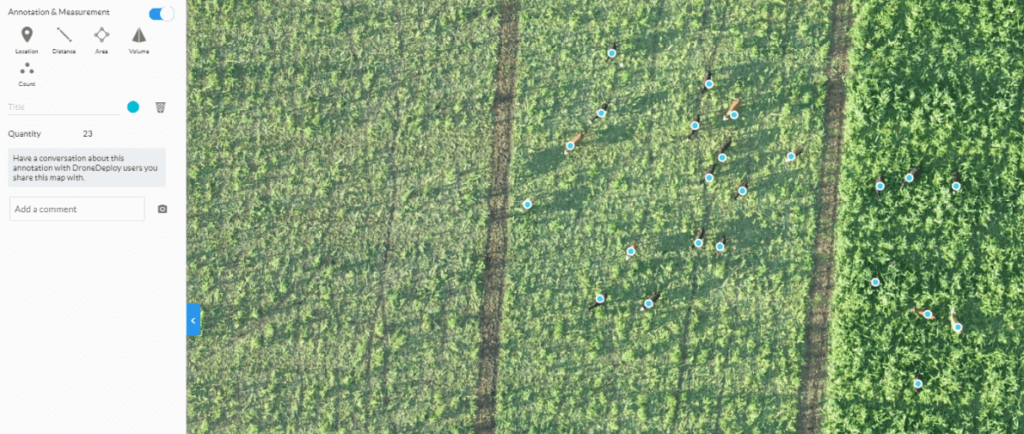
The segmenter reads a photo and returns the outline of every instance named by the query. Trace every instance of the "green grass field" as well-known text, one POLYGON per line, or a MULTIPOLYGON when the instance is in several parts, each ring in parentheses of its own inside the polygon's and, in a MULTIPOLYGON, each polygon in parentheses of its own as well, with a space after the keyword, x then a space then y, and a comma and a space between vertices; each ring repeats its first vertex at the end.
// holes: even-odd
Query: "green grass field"
MULTIPOLYGON (((216 2, 194 0, 189 3, 189 302, 203 304, 203 335, 188 340, 188 426, 191 433, 424 432, 486 432, 476 419, 483 303, 485 280, 492 174, 499 41, 516 45, 516 84, 510 148, 508 237, 495 414, 497 432, 600 432, 767 433, 796 432, 806 319, 811 285, 817 196, 823 159, 831 1, 522 0, 516 35, 500 36, 502 4, 464 1, 216 2), (707 184, 701 178, 727 137, 733 144, 707 184), (731 100, 743 97, 738 120, 722 121, 731 100), (582 130, 587 136, 570 155, 563 155, 565 143, 582 130), (641 302, 656 290, 662 295, 652 310, 640 312, 641 302), (692 117, 700 113, 701 126, 696 139, 687 141, 692 117), (715 87, 701 94, 702 77, 710 67, 715 87), (588 123, 602 103, 610 103, 606 118, 588 123), (703 249, 690 247, 700 227, 706 230, 703 249), (608 294, 606 304, 587 312, 597 293, 608 294), (733 194, 744 179, 750 192, 733 202, 733 194), (609 62, 604 51, 614 42, 619 54, 609 62), (804 152, 787 164, 785 154, 801 146, 804 152), (714 252, 713 244, 726 235, 726 251, 714 252), (638 254, 625 261, 632 242, 638 254)), ((1023 353, 1024 152, 1021 93, 1024 29, 1018 5, 998 1, 979 7, 962 2, 856 0, 843 158, 825 424, 825 432, 1021 432, 1023 353), (912 184, 900 190, 899 178, 917 163, 924 169, 912 184), (949 306, 968 330, 959 337, 949 329, 949 306), (916 306, 933 310, 940 319, 929 322, 907 311, 916 306), (958 170, 964 191, 952 197, 949 176, 958 170), (871 182, 883 173, 888 187, 877 200, 871 182), (915 372, 926 382, 922 393, 912 391, 915 372), (876 274, 884 281, 878 290, 866 283, 876 274)))
POLYGON ((794 430, 806 301, 810 279, 814 197, 822 138, 826 2, 808 2, 784 7, 751 1, 710 7, 691 1, 601 3, 584 1, 524 2, 521 15, 516 134, 513 139, 512 202, 533 198, 535 208, 512 217, 498 417, 500 432, 777 432, 794 430), (726 162, 717 166, 713 183, 705 185, 700 178, 727 136, 734 138, 726 162), (722 122, 722 116, 735 96, 745 98, 739 121, 722 122), (564 157, 562 145, 584 128, 588 135, 571 155, 564 157), (713 67, 715 85, 697 104, 706 67, 713 67), (641 302, 656 289, 663 295, 653 311, 640 313, 641 302), (698 138, 688 142, 689 121, 699 111, 703 116, 698 138), (604 60, 604 49, 616 41, 623 67, 604 60), (584 310, 601 291, 611 300, 589 316, 584 310), (705 227, 708 245, 699 251, 691 248, 697 228, 705 227), (586 123, 603 102, 610 102, 609 116, 592 124, 586 123), (795 163, 783 163, 785 154, 799 145, 807 149, 795 163), (731 195, 744 178, 751 192, 733 203, 731 195), (722 235, 729 237, 726 252, 717 254, 710 245, 722 235), (625 249, 635 241, 639 253, 627 263, 625 249))
POLYGON ((189 297, 204 306, 204 333, 189 343, 189 431, 198 432, 464 431, 471 424, 477 369, 479 289, 485 228, 490 133, 497 22, 490 9, 470 2, 349 2, 340 7, 298 1, 236 6, 194 2, 190 12, 189 297))
POLYGON ((1020 87, 1024 80, 1024 52, 1019 43, 1024 37, 1024 25, 1019 4, 1001 2, 855 1, 857 20, 852 36, 848 139, 844 149, 840 215, 837 230, 837 289, 834 295, 827 432, 1024 433, 1024 402, 1021 398, 1024 373, 1024 267, 1024 133, 1020 87), (919 164, 922 170, 913 182, 900 189, 901 177, 919 164), (908 311, 913 307, 932 310, 937 319, 931 322, 908 311), (873 180, 881 173, 887 184, 879 200, 873 188, 873 180), (964 327, 962 336, 951 330, 950 307, 964 327), (958 172, 962 190, 954 197, 951 185, 953 172, 958 172), (921 393, 915 393, 912 385, 917 373, 924 384, 921 393), (875 290, 867 281, 879 275, 883 283, 875 290))

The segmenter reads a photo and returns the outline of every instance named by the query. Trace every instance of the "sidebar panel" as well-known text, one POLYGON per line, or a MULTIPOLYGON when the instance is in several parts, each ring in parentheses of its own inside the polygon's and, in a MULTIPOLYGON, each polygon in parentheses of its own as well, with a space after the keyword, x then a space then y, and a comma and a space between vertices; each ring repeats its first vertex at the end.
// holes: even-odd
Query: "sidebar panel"
POLYGON ((186 6, 183 0, 164 0, 156 5, 123 0, 51 3, 23 1, 5 1, 0 46, 0 104, 3 138, 0 191, 0 279, 4 304, 0 385, 4 433, 181 433, 186 431, 186 330, 181 321, 186 307, 186 6))

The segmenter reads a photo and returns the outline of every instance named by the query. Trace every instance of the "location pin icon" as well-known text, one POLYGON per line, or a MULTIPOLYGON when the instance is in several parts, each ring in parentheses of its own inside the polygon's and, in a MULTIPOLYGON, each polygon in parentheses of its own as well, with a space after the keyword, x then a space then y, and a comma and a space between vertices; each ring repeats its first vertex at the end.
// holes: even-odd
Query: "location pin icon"
POLYGON ((31 38, 33 34, 33 30, 29 27, 24 27, 22 30, 22 35, 26 42, 28 42, 31 38))

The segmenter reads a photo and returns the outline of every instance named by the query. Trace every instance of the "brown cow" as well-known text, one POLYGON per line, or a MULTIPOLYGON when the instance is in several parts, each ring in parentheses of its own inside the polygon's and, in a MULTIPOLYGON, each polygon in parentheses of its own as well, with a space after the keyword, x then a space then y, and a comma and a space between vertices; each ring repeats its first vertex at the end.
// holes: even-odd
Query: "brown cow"
MULTIPOLYGON (((576 135, 575 135, 571 141, 574 145, 574 149, 578 146, 583 139, 585 134, 581 132, 576 135)), ((564 150, 564 154, 567 155, 570 151, 568 147, 564 150)))
POLYGON ((737 97, 731 104, 726 112, 725 116, 723 117, 723 121, 725 121, 729 120, 729 114, 733 111, 737 111, 740 106, 743 100, 739 97, 737 97))
MULTIPOLYGON (((804 147, 800 146, 791 151, 794 155, 793 161, 804 151, 804 147)), ((788 162, 790 161, 787 153, 787 157, 785 161, 788 162)))
POLYGON ((929 316, 926 316, 925 313, 928 310, 922 309, 917 309, 916 307, 911 309, 911 312, 913 312, 920 315, 926 319, 931 320, 933 320, 937 318, 933 314, 929 316))

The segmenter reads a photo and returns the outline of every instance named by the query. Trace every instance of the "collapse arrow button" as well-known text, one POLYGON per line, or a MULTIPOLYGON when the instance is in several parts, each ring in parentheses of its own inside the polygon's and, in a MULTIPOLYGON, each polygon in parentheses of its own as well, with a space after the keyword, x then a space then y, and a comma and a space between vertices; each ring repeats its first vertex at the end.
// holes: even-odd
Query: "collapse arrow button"
POLYGON ((201 308, 199 304, 188 303, 186 316, 187 326, 187 335, 192 336, 196 336, 201 334, 201 308))

